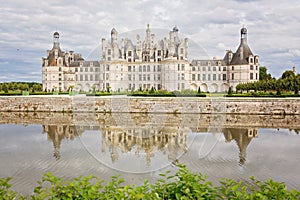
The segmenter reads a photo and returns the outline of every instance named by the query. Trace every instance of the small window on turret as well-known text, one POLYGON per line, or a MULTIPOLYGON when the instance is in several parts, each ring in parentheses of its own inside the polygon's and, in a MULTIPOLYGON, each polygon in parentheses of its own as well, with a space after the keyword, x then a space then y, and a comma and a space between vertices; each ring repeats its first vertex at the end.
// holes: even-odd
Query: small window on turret
POLYGON ((183 54, 184 53, 184 49, 182 47, 180 50, 180 54, 183 54))

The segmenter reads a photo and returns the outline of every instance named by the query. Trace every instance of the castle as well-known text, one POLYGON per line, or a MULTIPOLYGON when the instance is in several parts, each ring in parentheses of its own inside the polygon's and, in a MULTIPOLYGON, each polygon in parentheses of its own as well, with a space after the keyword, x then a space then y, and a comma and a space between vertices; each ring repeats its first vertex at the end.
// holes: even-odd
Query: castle
POLYGON ((156 40, 148 24, 146 30, 146 35, 143 41, 139 35, 136 36, 135 45, 130 39, 126 38, 119 41, 118 33, 114 27, 111 31, 111 36, 110 40, 102 39, 101 58, 99 61, 86 61, 82 58, 81 54, 77 54, 72 51, 65 52, 60 49, 59 36, 58 32, 54 32, 54 41, 52 50, 47 50, 47 57, 42 59, 42 70, 43 90, 48 91, 55 91, 53 90, 66 91, 72 88, 79 91, 104 90, 110 90, 115 92, 134 91, 140 89, 149 89, 153 87, 158 90, 162 89, 170 91, 195 90, 200 90, 206 92, 227 92, 230 86, 234 91, 237 84, 242 83, 258 81, 259 77, 259 57, 253 54, 247 42, 247 29, 243 27, 240 32, 241 36, 240 44, 235 53, 228 49, 223 59, 199 60, 188 61, 188 38, 180 39, 178 34, 179 30, 176 26, 169 32, 169 36, 162 39, 156 40))

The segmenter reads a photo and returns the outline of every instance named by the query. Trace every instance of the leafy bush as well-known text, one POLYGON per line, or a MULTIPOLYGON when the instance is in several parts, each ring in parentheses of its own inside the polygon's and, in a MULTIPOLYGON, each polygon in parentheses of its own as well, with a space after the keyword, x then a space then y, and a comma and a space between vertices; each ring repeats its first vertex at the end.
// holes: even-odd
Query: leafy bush
POLYGON ((251 177, 249 183, 245 183, 241 181, 237 181, 230 179, 220 179, 220 186, 214 186, 211 182, 207 181, 205 176, 200 173, 193 173, 183 165, 178 165, 179 169, 175 174, 169 171, 159 175, 162 177, 156 182, 151 184, 146 179, 142 184, 137 186, 133 185, 125 185, 123 179, 118 176, 112 177, 111 181, 106 183, 100 180, 96 177, 92 175, 85 177, 79 177, 69 181, 57 177, 50 173, 46 173, 35 188, 31 196, 23 196, 10 189, 11 185, 7 182, 12 178, 0 179, 0 191, 1 199, 32 199, 36 200, 41 199, 147 199, 222 199, 300 199, 300 190, 287 190, 285 183, 276 182, 271 179, 264 182, 258 181, 251 177))

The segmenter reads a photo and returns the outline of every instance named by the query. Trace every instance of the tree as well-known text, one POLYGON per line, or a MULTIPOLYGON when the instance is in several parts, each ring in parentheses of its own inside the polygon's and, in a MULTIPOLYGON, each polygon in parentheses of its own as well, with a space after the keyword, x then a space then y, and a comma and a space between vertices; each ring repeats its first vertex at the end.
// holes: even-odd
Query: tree
POLYGON ((2 86, 2 90, 6 93, 8 93, 8 87, 6 83, 5 82, 2 86))
POLYGON ((286 70, 282 75, 281 77, 282 79, 291 78, 295 78, 295 73, 291 70, 286 70))
POLYGON ((201 88, 199 86, 198 89, 197 93, 200 94, 201 92, 201 88))
POLYGON ((268 80, 272 79, 272 77, 270 73, 268 75, 267 70, 267 69, 264 65, 263 67, 260 67, 259 70, 259 80, 268 80))
POLYGON ((233 94, 232 87, 230 87, 229 86, 228 95, 232 95, 233 94))

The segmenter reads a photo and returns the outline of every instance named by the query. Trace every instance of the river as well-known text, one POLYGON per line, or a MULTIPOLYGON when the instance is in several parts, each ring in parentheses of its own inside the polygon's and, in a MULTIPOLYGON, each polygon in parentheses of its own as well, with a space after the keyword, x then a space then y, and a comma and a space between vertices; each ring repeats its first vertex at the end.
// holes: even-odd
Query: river
POLYGON ((104 180, 110 180, 110 176, 119 175, 125 179, 126 183, 139 184, 145 179, 152 181, 158 180, 160 173, 169 170, 177 171, 177 163, 184 163, 192 170, 207 175, 209 180, 215 183, 222 177, 248 181, 251 175, 260 180, 266 180, 270 178, 287 184, 288 188, 300 188, 300 154, 299 115, 234 115, 182 114, 112 113, 77 113, 69 114, 59 113, 1 112, 0 116, 0 177, 13 177, 12 183, 15 190, 24 194, 29 194, 33 192, 33 188, 46 172, 52 171, 55 175, 69 179, 83 175, 93 174, 104 180))

